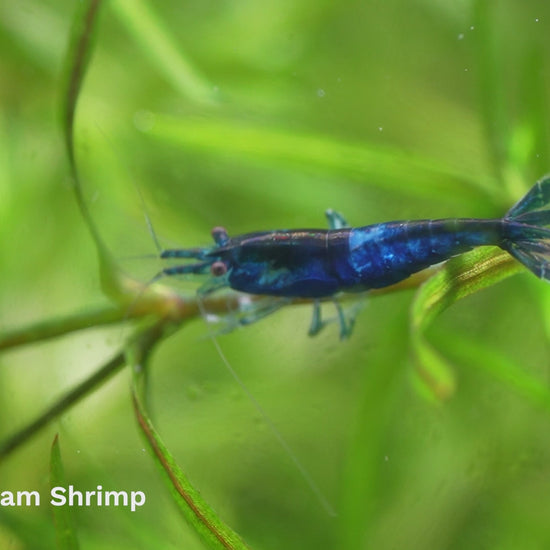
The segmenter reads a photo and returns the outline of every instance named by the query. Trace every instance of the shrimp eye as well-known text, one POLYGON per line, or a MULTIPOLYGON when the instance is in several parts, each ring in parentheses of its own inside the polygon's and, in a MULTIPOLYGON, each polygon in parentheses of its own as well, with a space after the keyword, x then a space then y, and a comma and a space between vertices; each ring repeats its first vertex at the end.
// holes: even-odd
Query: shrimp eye
POLYGON ((212 229, 211 233, 214 240, 218 245, 222 245, 226 244, 229 240, 228 234, 226 229, 223 227, 217 226, 212 229))
POLYGON ((218 277, 226 274, 227 272, 227 268, 226 264, 222 261, 216 261, 211 265, 210 270, 212 275, 218 277))

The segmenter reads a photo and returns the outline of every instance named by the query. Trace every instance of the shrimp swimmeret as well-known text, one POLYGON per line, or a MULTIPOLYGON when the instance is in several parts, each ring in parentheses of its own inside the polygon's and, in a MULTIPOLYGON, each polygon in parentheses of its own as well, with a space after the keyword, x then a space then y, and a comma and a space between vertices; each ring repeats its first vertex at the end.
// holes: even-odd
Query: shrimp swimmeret
MULTIPOLYGON (((212 232, 215 243, 212 247, 163 250, 160 258, 193 259, 197 262, 168 267, 159 272, 154 280, 169 276, 188 274, 210 274, 210 278, 198 291, 200 297, 224 287, 250 294, 277 297, 265 307, 252 312, 250 317, 241 320, 245 325, 275 310, 289 298, 305 298, 314 300, 314 313, 309 335, 315 335, 324 326, 320 313, 320 300, 332 297, 341 292, 360 292, 392 285, 423 269, 480 246, 496 245, 509 253, 541 279, 550 280, 550 174, 536 183, 528 193, 500 219, 453 218, 449 219, 386 222, 357 228, 350 228, 341 215, 333 211, 326 211, 330 229, 299 229, 256 232, 230 237, 223 227, 215 227, 212 232)), ((347 319, 336 299, 341 337, 350 336, 354 319, 347 319)))

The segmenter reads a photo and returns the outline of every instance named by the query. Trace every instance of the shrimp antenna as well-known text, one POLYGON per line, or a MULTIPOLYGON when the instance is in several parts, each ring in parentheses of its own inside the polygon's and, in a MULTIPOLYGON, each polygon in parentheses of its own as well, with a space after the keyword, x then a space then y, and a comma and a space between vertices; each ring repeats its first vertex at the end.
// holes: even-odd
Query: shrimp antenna
MULTIPOLYGON (((139 198, 140 204, 145 221, 150 233, 158 253, 160 254, 164 249, 161 245, 151 220, 143 194, 139 185, 133 178, 131 178, 132 184, 139 198)), ((100 125, 96 123, 96 126, 100 133, 103 135, 104 139, 110 143, 112 149, 115 150, 116 146, 100 125)))
MULTIPOLYGON (((329 516, 334 517, 338 515, 307 469, 299 459, 296 454, 276 426, 268 414, 251 392, 235 370, 224 353, 215 335, 211 333, 210 338, 216 350, 224 365, 238 385, 253 405, 285 453, 297 469, 301 476, 324 510, 329 516)), ((197 296, 198 306, 201 314, 205 320, 207 313, 204 306, 201 294, 197 296)))
POLYGON ((133 183, 139 197, 140 202, 145 221, 150 233, 158 253, 161 254, 164 250, 160 243, 152 222, 140 187, 137 182, 134 181, 133 183))

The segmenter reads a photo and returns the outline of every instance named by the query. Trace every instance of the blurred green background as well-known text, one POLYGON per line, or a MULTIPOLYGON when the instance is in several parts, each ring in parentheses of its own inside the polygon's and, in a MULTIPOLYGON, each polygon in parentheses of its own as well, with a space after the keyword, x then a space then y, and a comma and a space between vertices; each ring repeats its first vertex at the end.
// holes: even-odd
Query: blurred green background
MULTIPOLYGON (((95 54, 81 95, 76 124, 77 158, 89 207, 105 242, 130 275, 145 283, 157 272, 159 263, 127 257, 156 253, 137 190, 139 186, 156 231, 165 247, 209 244, 212 226, 225 225, 231 235, 262 229, 325 226, 324 209, 341 210, 354 226, 394 219, 500 215, 550 168, 548 100, 550 93, 550 4, 539 0, 438 2, 434 0, 313 1, 309 0, 142 2, 113 0, 102 7, 95 54)), ((550 547, 550 408, 525 397, 515 380, 501 375, 507 365, 516 365, 545 386, 548 381, 550 295, 547 287, 525 272, 452 306, 432 327, 429 340, 455 367, 457 392, 445 403, 433 404, 417 390, 410 356, 408 320, 412 291, 369 299, 350 340, 340 343, 334 323, 315 338, 306 337, 312 308, 297 305, 218 339, 222 350, 338 514, 328 515, 253 405, 226 370, 200 319, 167 339, 153 356, 151 400, 156 425, 181 467, 224 519, 256 549, 518 549, 550 547)), ((104 304, 93 244, 74 203, 60 129, 63 67, 75 2, 22 0, 0 6, 0 330, 6 330, 104 304)), ((74 509, 82 548, 202 548, 191 529, 183 523, 137 432, 129 395, 129 373, 122 372, 0 463, 0 490, 39 490, 46 502, 50 444, 58 431, 68 481, 80 489, 145 490, 148 504, 134 514, 121 508, 74 509)), ((123 345, 125 329, 94 328, 51 341, 5 352, 0 359, 0 437, 8 437, 111 357, 123 345)), ((55 534, 49 507, 0 509, 0 548, 54 548, 55 534)))

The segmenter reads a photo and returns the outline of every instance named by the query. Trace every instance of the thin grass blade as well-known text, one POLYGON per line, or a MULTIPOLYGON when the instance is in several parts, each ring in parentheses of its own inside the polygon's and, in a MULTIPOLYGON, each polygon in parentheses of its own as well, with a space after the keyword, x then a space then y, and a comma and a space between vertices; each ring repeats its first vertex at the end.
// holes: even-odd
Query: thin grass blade
MULTIPOLYGON (((57 540, 57 550, 77 550, 80 548, 76 531, 71 513, 71 507, 67 506, 51 506, 53 514, 57 540)), ((50 482, 51 488, 58 487, 66 487, 66 481, 61 455, 58 435, 56 434, 51 448, 50 467, 50 482)))
POLYGON ((147 370, 144 358, 150 351, 149 342, 150 336, 146 334, 143 342, 136 340, 135 344, 127 353, 134 372, 132 391, 132 396, 135 414, 140 429, 147 443, 156 463, 160 468, 173 496, 174 500, 184 517, 208 548, 215 550, 244 550, 249 548, 243 541, 237 533, 227 526, 193 486, 159 436, 151 421, 145 406, 147 394, 146 374, 147 370))
POLYGON ((238 121, 218 118, 178 118, 154 113, 152 119, 154 123, 144 131, 151 137, 173 146, 216 155, 237 155, 245 160, 270 163, 276 166, 296 167, 344 177, 370 185, 428 198, 441 197, 447 200, 450 192, 454 198, 466 202, 491 200, 500 207, 500 196, 491 194, 493 187, 482 178, 474 178, 466 173, 462 173, 444 164, 393 148, 377 146, 368 143, 344 142, 326 136, 260 126, 246 125, 238 121))
POLYGON ((85 396, 91 393, 101 385, 112 375, 119 371, 125 364, 125 354, 119 353, 110 361, 94 372, 83 381, 58 399, 41 414, 20 429, 12 435, 0 442, 0 462, 7 457, 16 449, 28 441, 43 428, 64 412, 70 408, 85 396))
POLYGON ((9 533, 10 539, 5 538, 2 540, 9 540, 9 550, 15 549, 50 550, 55 547, 56 542, 54 530, 51 524, 51 520, 47 515, 43 517, 38 517, 28 514, 21 514, 18 508, 9 508, 4 506, 0 508, 0 524, 3 535, 9 533))
MULTIPOLYGON (((474 4, 474 22, 476 42, 477 74, 480 99, 481 113, 496 180, 508 185, 507 177, 507 170, 509 166, 508 151, 510 138, 509 133, 509 121, 505 95, 502 91, 507 89, 502 74, 503 65, 501 61, 500 50, 494 22, 494 4, 488 0, 477 0, 474 4)), ((512 196, 517 195, 518 191, 507 188, 512 196)))
POLYGON ((75 142, 74 136, 75 126, 75 115, 81 88, 92 56, 97 28, 97 22, 102 2, 98 0, 91 0, 82 5, 77 11, 74 22, 66 59, 66 76, 65 91, 62 104, 62 126, 73 189, 78 207, 95 245, 98 256, 102 288, 105 294, 120 303, 127 303, 136 292, 136 284, 121 272, 108 248, 104 242, 87 206, 76 161, 75 142))
POLYGON ((546 383, 527 372, 524 366, 519 365, 501 354, 498 349, 494 349, 464 334, 457 335, 439 330, 437 334, 437 340, 444 347, 454 360, 474 369, 485 372, 493 378, 497 380, 525 399, 535 407, 543 409, 550 413, 550 390, 546 383))
POLYGON ((153 9, 154 3, 138 0, 112 0, 111 5, 119 19, 133 36, 137 45, 172 85, 177 90, 189 99, 197 103, 208 104, 215 104, 214 88, 184 54, 182 46, 178 44, 173 34, 157 15, 153 9))

